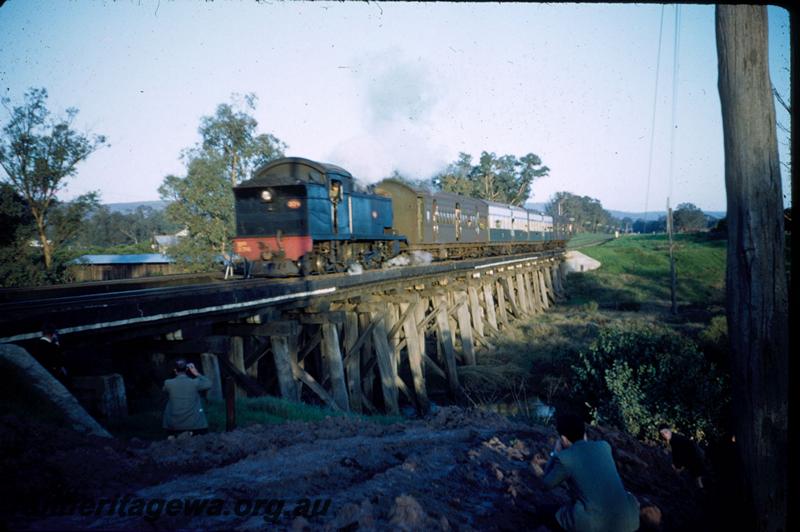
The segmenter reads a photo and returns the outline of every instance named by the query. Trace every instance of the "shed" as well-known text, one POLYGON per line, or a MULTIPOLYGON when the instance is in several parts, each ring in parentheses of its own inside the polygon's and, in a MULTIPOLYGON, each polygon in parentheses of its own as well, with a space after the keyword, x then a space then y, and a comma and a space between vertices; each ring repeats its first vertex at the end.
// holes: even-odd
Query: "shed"
POLYGON ((69 268, 76 281, 93 281, 127 279, 180 273, 181 269, 175 264, 175 260, 163 254, 135 254, 133 255, 84 255, 73 260, 70 264, 69 268))

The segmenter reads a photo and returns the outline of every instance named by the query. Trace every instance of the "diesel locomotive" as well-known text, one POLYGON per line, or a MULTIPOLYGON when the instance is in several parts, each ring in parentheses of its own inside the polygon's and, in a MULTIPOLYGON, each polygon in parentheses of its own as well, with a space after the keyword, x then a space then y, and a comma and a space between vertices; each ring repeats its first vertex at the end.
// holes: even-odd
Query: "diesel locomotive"
POLYGON ((348 171, 338 166, 296 157, 277 159, 258 169, 251 179, 234 187, 236 226, 234 252, 245 260, 246 275, 290 276, 342 272, 355 262, 367 269, 376 268, 402 252, 423 251, 430 253, 434 259, 456 259, 539 251, 563 244, 555 239, 552 217, 522 208, 448 193, 422 190, 393 179, 386 179, 364 191, 348 171))

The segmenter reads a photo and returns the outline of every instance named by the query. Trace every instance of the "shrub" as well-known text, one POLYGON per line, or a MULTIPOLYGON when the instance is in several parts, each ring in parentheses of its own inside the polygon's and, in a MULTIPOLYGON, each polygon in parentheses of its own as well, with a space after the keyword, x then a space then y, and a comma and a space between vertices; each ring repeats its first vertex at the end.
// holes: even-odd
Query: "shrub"
POLYGON ((692 341, 666 328, 650 324, 634 323, 623 328, 618 325, 604 329, 586 351, 579 354, 577 365, 573 366, 577 392, 594 412, 595 420, 615 425, 640 438, 656 439, 657 425, 662 422, 670 423, 680 430, 702 438, 716 434, 720 431, 722 411, 729 400, 729 392, 727 382, 714 364, 708 362, 692 341))

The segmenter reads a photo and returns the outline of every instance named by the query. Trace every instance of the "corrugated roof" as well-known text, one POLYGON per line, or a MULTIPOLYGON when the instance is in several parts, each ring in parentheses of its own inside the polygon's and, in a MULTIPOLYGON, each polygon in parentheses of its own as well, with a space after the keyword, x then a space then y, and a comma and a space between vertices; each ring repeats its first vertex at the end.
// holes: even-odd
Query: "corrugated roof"
POLYGON ((73 264, 94 264, 98 265, 109 264, 154 264, 175 263, 173 259, 163 254, 144 254, 122 255, 105 255, 100 254, 96 255, 84 255, 72 261, 73 264))

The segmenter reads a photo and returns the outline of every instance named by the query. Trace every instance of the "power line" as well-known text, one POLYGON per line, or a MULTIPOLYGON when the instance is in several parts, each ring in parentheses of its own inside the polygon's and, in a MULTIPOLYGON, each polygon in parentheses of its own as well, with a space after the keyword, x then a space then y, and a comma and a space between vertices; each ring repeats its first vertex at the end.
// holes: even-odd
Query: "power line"
POLYGON ((646 186, 644 213, 644 221, 647 222, 647 217, 649 196, 650 184, 652 172, 655 127, 657 104, 658 87, 660 68, 660 63, 662 44, 663 23, 665 6, 662 4, 659 27, 658 47, 656 71, 653 104, 653 109, 651 121, 651 129, 648 168, 646 186))
POLYGON ((679 57, 680 37, 680 5, 676 4, 675 9, 674 46, 673 55, 673 68, 672 91, 672 113, 670 143, 670 154, 668 184, 668 192, 667 199, 671 198, 674 179, 675 141, 675 136, 678 125, 676 120, 678 96, 679 57))

